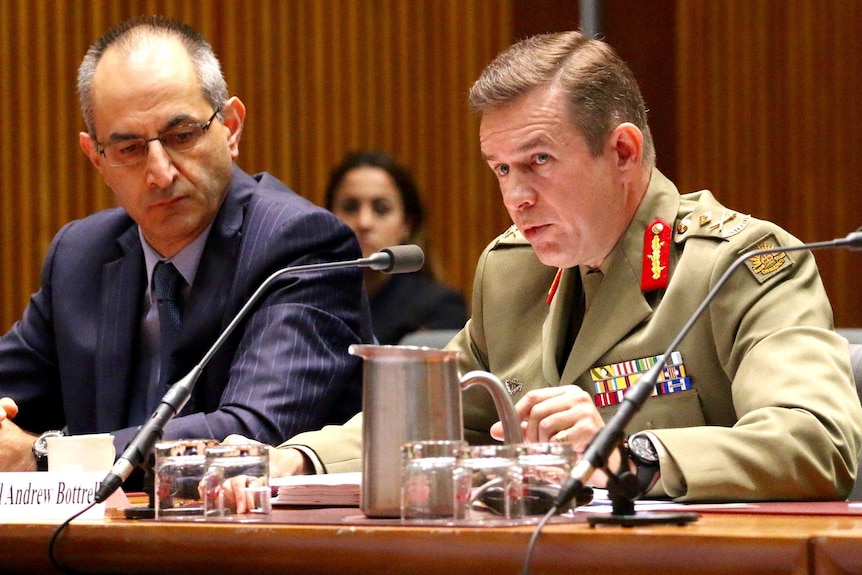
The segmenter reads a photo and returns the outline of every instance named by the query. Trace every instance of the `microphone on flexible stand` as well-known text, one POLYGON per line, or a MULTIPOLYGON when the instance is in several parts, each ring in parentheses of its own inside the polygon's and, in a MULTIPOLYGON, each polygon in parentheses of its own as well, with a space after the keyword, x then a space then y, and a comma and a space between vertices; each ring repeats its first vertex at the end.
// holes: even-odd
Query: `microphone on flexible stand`
MULTIPOLYGON (((694 323, 702 314, 733 272, 748 259, 762 255, 784 252, 844 247, 854 250, 862 250, 862 228, 844 237, 827 241, 788 246, 752 250, 738 257, 725 271, 668 347, 651 368, 632 385, 624 395, 619 409, 604 427, 600 429, 588 446, 583 456, 573 467, 568 478, 561 488, 555 501, 555 508, 565 508, 597 469, 604 469, 613 450, 618 447, 623 439, 626 426, 651 395, 668 358, 691 329, 694 323)), ((675 515, 694 515, 661 513, 668 523, 690 522, 691 517, 671 517, 675 515)), ((624 525, 631 525, 637 522, 633 517, 626 517, 624 525)), ((614 522, 599 519, 595 522, 614 522)), ((609 481, 613 478, 613 474, 609 473, 609 481)), ((649 519, 650 524, 657 521, 649 519)), ((627 464, 623 456, 623 465, 627 464)), ((632 499, 638 498, 635 494, 632 499)))
POLYGON ((239 323, 268 287, 281 275, 354 267, 363 267, 391 274, 415 272, 424 265, 424 253, 419 246, 410 244, 387 247, 368 257, 347 261, 310 264, 283 268, 271 274, 256 290, 220 335, 200 361, 188 374, 171 386, 148 421, 141 426, 137 433, 101 483, 95 497, 96 504, 105 501, 129 476, 136 466, 144 462, 156 443, 163 435, 165 426, 187 403, 197 380, 205 367, 239 323))

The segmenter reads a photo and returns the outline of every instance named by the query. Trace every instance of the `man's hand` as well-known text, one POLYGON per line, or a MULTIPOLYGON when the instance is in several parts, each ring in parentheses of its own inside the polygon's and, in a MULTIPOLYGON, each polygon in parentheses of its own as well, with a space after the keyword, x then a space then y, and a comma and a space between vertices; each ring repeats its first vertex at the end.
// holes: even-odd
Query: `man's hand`
MULTIPOLYGON (((525 442, 565 441, 572 443, 577 452, 582 453, 599 429, 605 425, 589 394, 576 386, 569 385, 533 390, 527 393, 515 406, 515 410, 520 420, 525 442)), ((498 440, 503 438, 502 425, 499 421, 491 429, 491 435, 498 440)))
POLYGON ((7 418, 11 420, 17 415, 18 411, 18 407, 16 403, 11 398, 7 397, 2 397, 0 400, 0 422, 7 418))
MULTIPOLYGON (((604 423, 589 394, 573 384, 529 391, 515 406, 515 410, 520 420, 525 442, 545 442, 552 441, 573 443, 576 459, 582 456, 587 447, 604 423)), ((606 483, 605 473, 599 471, 592 476, 590 483, 599 487, 604 487, 606 483)), ((503 440, 503 430, 501 422, 497 422, 491 428, 491 434, 495 439, 503 440)), ((615 451, 610 460, 610 468, 614 470, 619 458, 615 451)))
MULTIPOLYGON (((313 473, 313 468, 306 464, 306 460, 301 452, 295 449, 287 448, 279 448, 269 447, 269 462, 270 478, 284 477, 294 475, 304 475, 313 473)), ((261 443, 241 435, 233 434, 224 439, 223 443, 235 445, 240 444, 257 444, 261 443)))
POLYGON ((32 446, 37 436, 24 432, 12 420, 18 413, 17 404, 9 397, 0 398, 0 471, 36 471, 35 459, 32 454, 32 446))
MULTIPOLYGON (((224 505, 235 513, 241 514, 245 513, 254 506, 253 496, 248 490, 249 482, 254 480, 243 474, 226 480, 221 486, 202 486, 201 489, 220 489, 224 499, 224 505)), ((271 478, 313 473, 306 466, 305 458, 298 450, 287 448, 279 449, 269 446, 269 470, 271 478)), ((221 443, 230 445, 261 444, 259 442, 238 434, 231 434, 221 443)))

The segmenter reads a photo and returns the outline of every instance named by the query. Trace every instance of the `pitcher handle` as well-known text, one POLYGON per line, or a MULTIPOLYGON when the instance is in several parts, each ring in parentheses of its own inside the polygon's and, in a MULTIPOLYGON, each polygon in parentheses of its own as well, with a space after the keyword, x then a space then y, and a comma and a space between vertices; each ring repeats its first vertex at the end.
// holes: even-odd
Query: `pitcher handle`
POLYGON ((504 385, 500 379, 488 372, 476 370, 464 374, 460 380, 461 389, 465 390, 473 385, 478 384, 488 390, 492 397, 498 415, 502 424, 504 433, 504 442, 510 444, 523 443, 523 435, 517 415, 504 385))

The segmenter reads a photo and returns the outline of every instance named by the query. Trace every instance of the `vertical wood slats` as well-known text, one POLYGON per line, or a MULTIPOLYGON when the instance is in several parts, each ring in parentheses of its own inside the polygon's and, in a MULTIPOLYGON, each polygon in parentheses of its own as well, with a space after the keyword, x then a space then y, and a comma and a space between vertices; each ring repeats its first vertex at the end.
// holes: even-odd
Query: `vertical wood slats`
MULTIPOLYGON (((677 83, 679 184, 682 190, 711 188, 726 205, 778 223, 805 242, 845 236, 862 225, 862 206, 857 175, 862 171, 862 130, 862 107, 858 104, 862 85, 862 54, 855 29, 862 16, 862 3, 836 0, 781 0, 752 2, 748 0, 688 0, 677 3, 678 79, 677 83)), ((815 253, 839 326, 862 326, 862 310, 858 287, 862 278, 862 253, 821 251, 815 253)))
MULTIPOLYGON (((63 223, 114 203, 112 197, 77 146, 82 125, 75 92, 75 72, 86 47, 109 26, 137 13, 160 13, 189 22, 209 37, 222 61, 230 87, 249 107, 239 163, 248 171, 268 170, 318 204, 329 169, 346 151, 371 147, 390 150, 414 169, 429 213, 427 232, 431 253, 446 280, 468 292, 477 256, 485 243, 508 224, 493 179, 480 158, 476 134, 479 126, 464 104, 468 87, 495 53, 509 44, 513 25, 511 3, 492 0, 127 0, 59 0, 48 2, 0 1, 0 100, 7 122, 0 139, 0 331, 12 324, 38 285, 39 267, 50 239, 63 223)), ((854 43, 862 4, 837 0, 688 0, 676 3, 677 69, 677 148, 658 152, 676 155, 681 191, 710 187, 729 206, 774 220, 805 241, 842 236, 860 225, 862 201, 852 176, 859 172, 861 52, 854 43)), ((817 253, 838 325, 862 325, 862 307, 853 287, 861 282, 862 266, 859 253, 817 253)))
POLYGON ((443 279, 469 293, 476 261, 484 245, 509 224, 492 176, 478 150, 478 123, 465 105, 468 87, 497 52, 510 43, 510 3, 493 0, 225 0, 206 2, 195 0, 59 0, 47 2, 0 1, 0 98, 8 122, 0 134, 0 330, 5 331, 21 314, 30 294, 38 288, 40 266, 51 238, 65 222, 114 204, 113 198, 78 146, 78 132, 83 129, 75 88, 76 70, 88 45, 110 26, 136 14, 157 13, 188 22, 206 35, 220 58, 229 87, 249 108, 240 148, 239 165, 249 172, 269 171, 315 203, 323 203, 323 189, 331 167, 348 151, 369 148, 391 151, 414 171, 428 212, 426 231, 429 253, 443 279))

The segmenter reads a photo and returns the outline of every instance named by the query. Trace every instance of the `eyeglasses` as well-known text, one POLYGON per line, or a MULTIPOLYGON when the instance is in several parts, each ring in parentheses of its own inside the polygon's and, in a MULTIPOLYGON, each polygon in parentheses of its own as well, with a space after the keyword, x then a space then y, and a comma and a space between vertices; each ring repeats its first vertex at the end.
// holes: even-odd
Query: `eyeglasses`
POLYGON ((149 143, 156 140, 160 141, 163 147, 170 152, 184 152, 192 149, 198 145, 220 111, 218 107, 206 123, 202 124, 195 123, 179 125, 164 131, 153 138, 140 138, 126 139, 104 146, 99 145, 98 153, 105 157, 109 165, 114 167, 129 166, 142 162, 148 156, 149 143))

